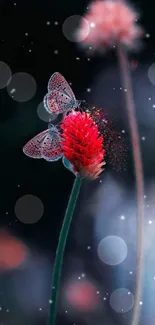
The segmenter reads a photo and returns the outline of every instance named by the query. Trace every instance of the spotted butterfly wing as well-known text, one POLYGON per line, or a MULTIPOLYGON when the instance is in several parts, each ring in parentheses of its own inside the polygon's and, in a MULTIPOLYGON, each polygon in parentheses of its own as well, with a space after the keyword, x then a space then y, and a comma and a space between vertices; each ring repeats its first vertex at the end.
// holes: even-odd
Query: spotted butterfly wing
POLYGON ((28 142, 23 148, 23 153, 32 158, 39 159, 43 158, 44 159, 48 161, 55 161, 61 158, 62 156, 62 150, 61 139, 57 128, 53 126, 53 127, 42 132, 37 135, 29 141, 28 142))
POLYGON ((44 106, 48 113, 53 114, 67 113, 69 111, 76 108, 79 105, 74 100, 72 101, 70 97, 64 93, 57 90, 52 90, 51 92, 46 94, 44 98, 44 106))
POLYGON ((64 93, 70 97, 71 99, 76 100, 75 96, 71 88, 68 83, 65 79, 59 72, 55 72, 50 78, 48 84, 48 92, 49 92, 53 90, 57 90, 59 92, 64 93))
POLYGON ((41 147, 42 143, 48 132, 48 128, 47 130, 45 130, 34 137, 29 141, 26 144, 23 148, 23 150, 24 154, 32 158, 39 159, 41 159, 42 158, 41 153, 41 147))
POLYGON ((53 130, 51 129, 43 140, 41 148, 41 152, 42 158, 46 160, 47 161, 56 161, 62 158, 62 148, 61 139, 57 131, 55 129, 57 128, 53 128, 53 130))

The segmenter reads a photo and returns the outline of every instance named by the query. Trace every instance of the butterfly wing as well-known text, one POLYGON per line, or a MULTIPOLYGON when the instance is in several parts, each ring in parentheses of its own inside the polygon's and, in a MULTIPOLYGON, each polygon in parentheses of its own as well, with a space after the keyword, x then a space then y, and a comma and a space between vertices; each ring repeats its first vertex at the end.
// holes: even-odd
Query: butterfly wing
POLYGON ((23 150, 24 154, 32 158, 39 159, 41 159, 42 158, 41 153, 41 147, 42 143, 48 132, 48 128, 47 130, 45 130, 34 137, 29 141, 26 144, 23 148, 23 150))
POLYGON ((51 162, 59 160, 61 157, 62 159, 62 148, 61 139, 58 133, 52 132, 50 130, 46 136, 43 141, 42 144, 41 150, 41 154, 42 158, 46 160, 47 161, 51 162))
POLYGON ((44 106, 48 113, 53 114, 58 114, 66 112, 72 109, 75 104, 73 103, 72 105, 72 101, 69 96, 65 94, 62 92, 56 91, 58 90, 54 90, 49 93, 46 94, 44 98, 44 106))
POLYGON ((50 78, 48 84, 48 92, 49 92, 53 90, 57 90, 59 92, 65 93, 65 94, 71 98, 71 99, 76 100, 75 96, 71 88, 68 83, 65 79, 59 72, 55 72, 50 78))

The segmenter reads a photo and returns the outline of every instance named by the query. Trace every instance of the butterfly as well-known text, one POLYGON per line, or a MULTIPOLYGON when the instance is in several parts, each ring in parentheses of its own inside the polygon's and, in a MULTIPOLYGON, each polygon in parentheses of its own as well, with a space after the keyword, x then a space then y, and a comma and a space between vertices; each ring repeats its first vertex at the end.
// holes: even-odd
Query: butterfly
POLYGON ((62 158, 63 155, 62 150, 61 137, 58 130, 55 126, 50 124, 48 129, 40 133, 34 137, 29 141, 26 144, 23 148, 23 153, 32 158, 39 159, 44 159, 49 162, 56 161, 62 158))
POLYGON ((45 96, 44 99, 44 106, 48 113, 53 114, 53 120, 58 114, 62 113, 65 114, 70 111, 74 110, 80 106, 80 102, 76 99, 74 94, 71 88, 68 83, 65 79, 59 72, 55 72, 51 77, 49 80, 48 85, 48 92, 45 96))

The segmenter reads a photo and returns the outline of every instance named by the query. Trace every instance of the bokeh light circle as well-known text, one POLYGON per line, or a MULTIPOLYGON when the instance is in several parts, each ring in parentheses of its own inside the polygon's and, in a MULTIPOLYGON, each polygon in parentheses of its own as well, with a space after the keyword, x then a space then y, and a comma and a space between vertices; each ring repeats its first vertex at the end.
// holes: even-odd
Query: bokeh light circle
POLYGON ((44 207, 42 202, 37 196, 31 195, 24 195, 24 196, 18 199, 15 205, 15 212, 16 216, 22 223, 27 224, 33 224, 39 221, 43 215, 44 211, 44 207))
POLYGON ((7 88, 8 93, 11 98, 18 102, 23 102, 28 101, 31 99, 32 99, 36 92, 37 87, 35 79, 29 74, 21 72, 20 72, 13 75, 7 88))
POLYGON ((148 77, 150 81, 154 86, 155 84, 155 63, 153 63, 148 70, 148 77))
POLYGON ((82 312, 89 312, 95 310, 98 305, 98 297, 96 293, 96 288, 91 282, 87 281, 76 281, 69 284, 66 289, 66 298, 70 305, 75 309, 82 312))
POLYGON ((37 110, 37 114, 40 119, 45 122, 49 122, 51 119, 51 114, 48 113, 45 108, 43 102, 42 102, 38 105, 37 110))
POLYGON ((132 309, 134 304, 134 297, 132 293, 128 289, 124 288, 119 288, 112 292, 112 293, 110 297, 110 304, 112 309, 118 313, 125 313, 132 309))
POLYGON ((97 254, 101 261, 108 265, 116 265, 122 263, 125 259, 127 255, 127 246, 123 239, 117 236, 107 236, 101 240, 97 248, 97 254))
POLYGON ((25 245, 19 240, 5 231, 1 230, 0 231, 0 270, 4 271, 10 269, 19 267, 20 265, 24 263, 27 256, 27 249, 25 245))
POLYGON ((5 63, 1 61, 0 62, 0 89, 2 89, 6 87, 10 81, 11 77, 12 74, 10 69, 8 65, 5 63))
POLYGON ((89 24, 86 19, 79 15, 74 15, 69 17, 64 21, 62 29, 63 33, 67 40, 71 41, 72 42, 78 42, 82 41, 88 36, 89 32, 90 29, 89 24), (81 19, 83 22, 85 32, 84 33, 80 35, 78 32, 78 29, 80 25, 81 19))

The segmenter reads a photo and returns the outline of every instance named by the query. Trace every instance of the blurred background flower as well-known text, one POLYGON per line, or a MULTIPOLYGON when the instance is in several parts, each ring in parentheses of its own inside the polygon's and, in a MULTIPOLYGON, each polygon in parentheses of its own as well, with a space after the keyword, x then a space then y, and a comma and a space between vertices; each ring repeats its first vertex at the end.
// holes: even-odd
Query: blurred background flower
POLYGON ((93 2, 90 6, 89 10, 81 21, 80 29, 77 32, 77 40, 81 42, 81 44, 88 46, 92 46, 94 50, 100 50, 108 46, 112 46, 117 45, 118 42, 129 47, 133 47, 136 40, 140 38, 143 34, 142 29, 138 26, 137 22, 138 16, 136 12, 132 9, 124 2, 120 0, 116 1, 110 0, 103 1, 99 1, 93 2), (87 20, 89 27, 89 32, 86 33, 86 29, 88 29, 88 27, 85 22, 87 20))

